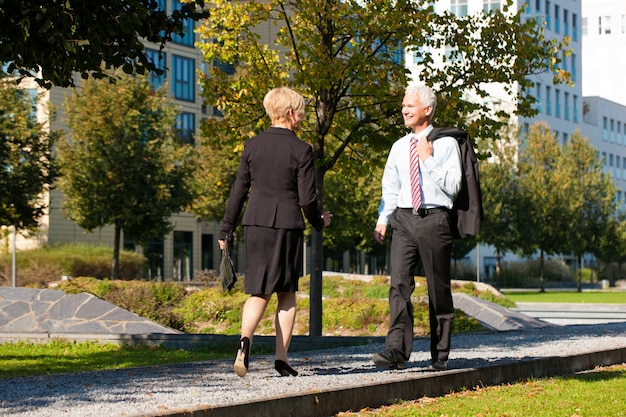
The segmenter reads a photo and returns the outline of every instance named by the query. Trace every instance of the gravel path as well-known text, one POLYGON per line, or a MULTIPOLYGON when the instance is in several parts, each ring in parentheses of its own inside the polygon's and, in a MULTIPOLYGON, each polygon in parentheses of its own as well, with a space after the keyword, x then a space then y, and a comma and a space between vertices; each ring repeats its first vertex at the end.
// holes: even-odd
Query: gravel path
MULTIPOLYGON (((221 405, 237 402, 258 400, 324 389, 346 387, 364 383, 387 382, 401 379, 407 374, 424 372, 428 362, 429 342, 427 338, 415 339, 413 354, 406 370, 390 371, 376 369, 371 360, 372 353, 382 350, 382 344, 327 350, 291 353, 291 365, 301 373, 297 378, 280 378, 273 368, 273 357, 252 355, 249 372, 244 378, 237 377, 232 370, 232 361, 208 361, 173 365, 94 372, 5 379, 0 379, 0 416, 27 417, 64 416, 73 417, 132 416, 207 405, 221 405)), ((450 366, 455 369, 484 367, 490 365, 512 363, 527 359, 572 355, 626 347, 626 323, 566 326, 519 331, 453 335, 450 366)))

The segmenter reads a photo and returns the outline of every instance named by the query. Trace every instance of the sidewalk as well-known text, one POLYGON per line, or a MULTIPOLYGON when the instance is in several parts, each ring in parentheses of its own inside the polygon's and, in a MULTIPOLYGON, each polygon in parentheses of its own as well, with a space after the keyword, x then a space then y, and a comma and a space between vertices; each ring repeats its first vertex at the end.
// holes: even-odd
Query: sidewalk
POLYGON ((198 362, 174 365, 22 378, 0 379, 0 416, 31 417, 173 416, 177 417, 236 416, 275 417, 279 416, 326 417, 345 411, 391 404, 397 401, 439 396, 461 387, 486 386, 518 381, 526 378, 568 374, 601 366, 626 362, 626 322, 589 326, 557 326, 530 330, 453 335, 450 370, 436 373, 426 372, 429 361, 429 338, 417 338, 407 369, 400 371, 381 370, 374 367, 370 356, 385 346, 381 343, 314 351, 293 352, 290 356, 291 365, 301 373, 297 378, 280 378, 273 368, 273 357, 255 355, 253 348, 248 375, 238 378, 232 370, 232 360, 198 362))
MULTIPOLYGON (((494 328, 510 327, 507 331, 497 330, 480 333, 452 335, 451 370, 434 373, 425 371, 429 364, 429 338, 416 338, 408 367, 401 371, 380 370, 373 365, 370 355, 384 349, 384 338, 294 337, 290 359, 291 365, 301 373, 297 378, 280 378, 273 368, 273 356, 255 356, 255 346, 274 343, 274 337, 255 337, 249 371, 244 378, 237 377, 232 370, 232 360, 198 362, 173 365, 21 378, 0 379, 0 416, 24 417, 181 416, 328 417, 340 412, 390 404, 402 400, 439 396, 460 387, 486 386, 518 381, 525 378, 568 374, 601 366, 626 362, 626 322, 586 325, 557 326, 470 298, 455 298, 455 303, 464 305, 478 319, 494 328), (309 350, 317 346, 337 346, 333 349, 309 350)), ((97 302, 98 309, 89 308, 84 299, 70 297, 68 305, 45 290, 18 289, 10 291, 0 290, 0 341, 38 338, 42 340, 60 337, 136 342, 174 346, 203 346, 214 343, 232 343, 234 352, 237 337, 168 333, 121 334, 109 333, 58 333, 70 323, 89 322, 103 330, 98 320, 109 321, 121 313, 97 302), (31 333, 6 332, 20 323, 31 323, 31 333)))

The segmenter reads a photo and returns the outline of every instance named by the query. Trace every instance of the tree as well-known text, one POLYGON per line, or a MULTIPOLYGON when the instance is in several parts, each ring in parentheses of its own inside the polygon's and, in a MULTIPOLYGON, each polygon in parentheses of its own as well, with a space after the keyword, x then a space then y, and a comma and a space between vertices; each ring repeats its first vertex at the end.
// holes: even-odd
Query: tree
POLYGON ((540 250, 540 270, 541 292, 545 290, 543 269, 544 261, 544 254, 567 253, 568 228, 572 226, 572 212, 569 206, 571 199, 570 192, 570 179, 564 173, 566 161, 564 158, 556 136, 545 123, 538 123, 531 127, 528 136, 520 148, 519 161, 519 170, 521 190, 521 195, 528 214, 524 227, 522 250, 528 255, 540 250))
MULTIPOLYGON (((559 145, 556 135, 544 124, 536 124, 531 128, 527 139, 521 148, 519 165, 521 192, 526 202, 524 206, 529 215, 524 223, 525 231, 523 235, 526 242, 522 246, 527 255, 540 249, 541 269, 541 290, 544 291, 543 263, 544 253, 551 254, 572 253, 577 256, 579 266, 584 253, 589 252, 599 254, 606 250, 607 238, 611 236, 612 228, 616 219, 615 187, 610 177, 602 172, 603 167, 601 162, 596 159, 597 152, 577 130, 565 145, 559 145)), ((578 290, 581 290, 581 270, 579 267, 578 290)))
POLYGON ((161 48, 172 39, 173 34, 184 35, 184 23, 187 19, 198 20, 207 16, 209 11, 203 10, 204 0, 180 1, 180 7, 169 15, 163 10, 163 0, 107 0, 95 2, 44 0, 26 0, 18 1, 0 0, 0 62, 7 63, 9 73, 17 72, 23 77, 34 77, 39 84, 48 88, 54 85, 65 87, 74 85, 73 75, 76 71, 84 78, 91 76, 98 78, 106 77, 109 69, 123 68, 126 73, 153 71, 160 72, 157 65, 147 57, 142 40, 159 44, 161 48))
POLYGON ((54 132, 49 132, 45 123, 38 122, 34 110, 37 98, 31 97, 27 91, 18 89, 6 78, 0 76, 0 226, 14 226, 19 230, 35 230, 39 225, 39 220, 47 208, 46 200, 43 196, 51 187, 56 175, 51 156, 51 150, 58 135, 54 132))
MULTIPOLYGON (((615 185, 610 175, 603 172, 604 161, 597 159, 597 150, 589 144, 587 139, 582 137, 581 133, 577 129, 563 148, 563 156, 568 163, 562 165, 566 170, 564 176, 569 179, 570 189, 568 193, 569 206, 571 210, 571 223, 567 230, 569 232, 568 249, 577 256, 578 263, 577 290, 582 291, 582 257, 587 251, 599 255, 606 246, 605 238, 611 236, 616 222, 616 216, 617 204, 615 198, 616 192, 615 185)), ((613 242, 617 247, 619 242, 613 242)))
MULTIPOLYGON (((369 163, 382 166, 391 143, 405 133, 400 118, 401 99, 410 76, 401 59, 405 48, 420 57, 422 63, 415 75, 419 81, 435 87, 441 97, 436 124, 466 127, 474 137, 494 138, 508 113, 502 111, 496 119, 486 100, 479 102, 470 97, 488 97, 484 82, 512 83, 508 91, 520 114, 531 115, 533 99, 526 94, 531 83, 526 76, 547 70, 547 63, 558 63, 559 44, 544 40, 536 21, 522 19, 522 12, 506 15, 499 12, 459 18, 451 14, 437 15, 427 2, 378 0, 365 2, 336 0, 327 1, 311 0, 288 2, 277 0, 266 2, 217 0, 209 18, 199 29, 206 62, 234 65, 234 77, 222 72, 223 65, 214 65, 202 79, 204 95, 209 103, 223 112, 224 120, 210 120, 203 128, 205 153, 218 163, 210 169, 217 174, 207 175, 207 189, 217 189, 216 184, 226 184, 236 165, 242 142, 270 124, 262 110, 262 98, 269 88, 284 85, 293 87, 308 99, 308 128, 300 133, 301 137, 313 145, 316 168, 316 180, 323 206, 326 197, 324 179, 328 172, 346 164, 354 167, 353 178, 358 178, 369 163), (454 49, 451 59, 441 62, 434 58, 444 45, 454 49)), ((312 231, 311 303, 311 335, 321 335, 322 232, 312 231)), ((212 202, 205 201, 194 208, 202 216, 223 211, 228 189, 222 186, 212 202)), ((372 230, 374 220, 367 220, 367 229, 372 230)))
POLYGON ((177 110, 166 100, 164 89, 154 91, 145 77, 133 78, 126 76, 113 85, 106 80, 88 80, 68 98, 65 105, 72 136, 59 144, 59 162, 62 175, 60 186, 66 197, 64 208, 66 215, 87 231, 108 225, 114 225, 115 234, 112 278, 118 278, 119 253, 121 233, 140 244, 148 243, 151 239, 160 238, 171 230, 170 215, 185 209, 195 197, 194 187, 190 180, 196 167, 196 160, 193 146, 179 142, 175 128, 177 110))
POLYGON ((608 232, 604 235, 599 237, 599 246, 594 253, 598 259, 610 266, 614 261, 617 267, 616 274, 611 277, 611 282, 622 276, 621 271, 622 264, 626 259, 626 213, 620 212, 613 220, 610 225, 608 232))
POLYGON ((521 192, 521 184, 519 180, 518 163, 518 150, 519 142, 517 129, 504 129, 500 142, 487 142, 488 149, 483 152, 491 155, 490 159, 483 161, 479 164, 484 216, 481 226, 480 241, 494 247, 496 255, 495 276, 496 284, 499 284, 499 277, 501 270, 501 256, 508 250, 516 251, 531 243, 522 237, 527 227, 528 203, 523 200, 524 196, 521 192))

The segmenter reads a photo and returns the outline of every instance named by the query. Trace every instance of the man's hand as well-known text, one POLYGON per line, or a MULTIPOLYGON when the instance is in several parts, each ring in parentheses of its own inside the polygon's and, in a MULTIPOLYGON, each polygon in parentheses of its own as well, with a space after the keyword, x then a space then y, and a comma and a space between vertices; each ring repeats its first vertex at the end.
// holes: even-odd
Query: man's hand
POLYGON ((424 161, 433 155, 433 147, 432 142, 427 140, 428 139, 424 136, 418 138, 419 139, 417 143, 416 150, 420 160, 424 161))
POLYGON ((377 224, 374 233, 374 237, 377 242, 381 244, 384 242, 387 226, 383 224, 377 224))

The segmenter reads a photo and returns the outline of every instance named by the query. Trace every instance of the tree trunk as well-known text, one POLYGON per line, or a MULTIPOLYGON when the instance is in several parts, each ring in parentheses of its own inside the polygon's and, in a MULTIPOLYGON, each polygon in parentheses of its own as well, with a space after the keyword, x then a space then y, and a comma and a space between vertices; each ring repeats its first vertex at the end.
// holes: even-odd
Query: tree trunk
POLYGON ((577 287, 577 292, 582 292, 582 266, 583 268, 582 261, 582 256, 578 255, 577 259, 578 261, 578 268, 577 287))
POLYGON ((501 268, 501 254, 499 249, 496 249, 496 255, 495 276, 495 281, 496 287, 498 290, 501 286, 500 278, 501 268))
POLYGON ((539 284, 540 282, 539 292, 546 292, 546 279, 543 273, 544 258, 543 253, 543 249, 542 249, 538 252, 540 253, 539 258, 539 284))
POLYGON ((121 234, 121 230, 120 226, 116 224, 115 227, 114 243, 113 256, 112 268, 111 277, 112 280, 119 279, 119 260, 120 248, 121 234))

